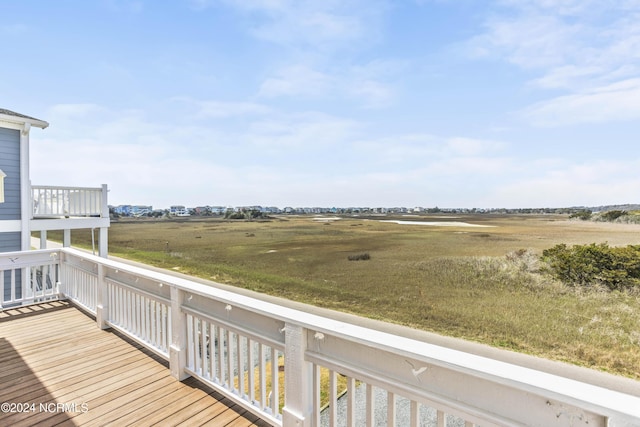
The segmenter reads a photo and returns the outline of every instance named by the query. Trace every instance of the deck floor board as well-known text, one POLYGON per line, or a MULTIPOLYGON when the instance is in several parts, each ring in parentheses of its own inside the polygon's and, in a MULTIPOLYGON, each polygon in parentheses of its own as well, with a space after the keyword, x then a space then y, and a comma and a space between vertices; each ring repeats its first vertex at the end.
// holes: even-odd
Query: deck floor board
POLYGON ((93 319, 67 302, 51 302, 43 304, 0 311, 0 402, 28 405, 24 412, 0 412, 0 425, 25 426, 35 425, 84 426, 167 425, 254 426, 265 427, 269 425, 210 388, 191 378, 181 382, 172 378, 166 361, 116 332, 100 330, 93 319), (67 404, 66 412, 55 405, 67 404))

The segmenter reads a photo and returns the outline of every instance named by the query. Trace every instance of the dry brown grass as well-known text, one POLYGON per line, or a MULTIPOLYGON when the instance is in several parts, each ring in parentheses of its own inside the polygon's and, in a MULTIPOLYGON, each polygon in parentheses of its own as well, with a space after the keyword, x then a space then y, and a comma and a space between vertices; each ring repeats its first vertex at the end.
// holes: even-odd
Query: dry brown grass
MULTIPOLYGON (((201 277, 311 304, 344 311, 550 358, 567 361, 640 379, 640 294, 581 291, 567 288, 537 273, 537 256, 545 249, 560 243, 573 244, 604 243, 623 245, 640 243, 640 225, 570 221, 561 216, 523 216, 473 215, 456 220, 495 226, 490 228, 438 227, 383 223, 374 219, 356 218, 343 219, 329 224, 314 222, 310 217, 294 217, 266 222, 240 222, 208 221, 112 223, 109 235, 110 253, 201 277), (372 258, 365 262, 349 262, 348 255, 367 252, 372 258)), ((90 234, 76 234, 74 244, 90 244, 90 234)))

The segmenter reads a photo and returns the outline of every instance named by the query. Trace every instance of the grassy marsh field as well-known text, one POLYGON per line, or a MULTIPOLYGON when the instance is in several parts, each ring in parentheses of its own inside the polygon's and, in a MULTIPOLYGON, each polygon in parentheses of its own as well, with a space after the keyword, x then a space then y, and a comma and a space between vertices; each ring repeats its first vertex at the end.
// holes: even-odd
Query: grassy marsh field
MULTIPOLYGON (((560 215, 475 215, 453 217, 397 217, 401 220, 453 222, 458 221, 487 227, 412 225, 381 222, 382 217, 352 217, 320 222, 309 216, 283 216, 269 221, 237 222, 214 219, 171 221, 113 221, 109 233, 110 254, 232 285, 294 300, 557 360, 563 361, 640 379, 640 292, 586 291, 562 285, 539 271, 538 257, 544 250, 562 242, 569 245, 607 242, 611 245, 640 244, 640 225, 571 221, 560 215), (359 254, 368 254, 370 259, 348 260, 359 254)), ((90 246, 90 233, 73 232, 73 245, 90 246)))

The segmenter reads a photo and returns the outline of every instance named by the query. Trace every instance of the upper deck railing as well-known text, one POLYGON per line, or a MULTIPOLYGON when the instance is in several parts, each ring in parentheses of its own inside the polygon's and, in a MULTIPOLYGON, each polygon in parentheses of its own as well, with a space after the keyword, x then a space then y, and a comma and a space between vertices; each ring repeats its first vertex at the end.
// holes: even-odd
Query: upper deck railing
POLYGON ((640 398, 558 376, 318 316, 158 272, 94 256, 71 249, 0 253, 0 283, 12 287, 8 295, 5 288, 3 304, 20 304, 50 298, 68 298, 95 316, 99 326, 116 328, 168 360, 172 374, 179 379, 194 376, 273 425, 318 427, 344 425, 433 426, 640 426, 640 398))
POLYGON ((106 215, 108 218, 107 195, 106 185, 100 188, 70 187, 49 186, 32 186, 33 216, 35 218, 83 217, 100 216, 104 216, 106 207, 106 215))

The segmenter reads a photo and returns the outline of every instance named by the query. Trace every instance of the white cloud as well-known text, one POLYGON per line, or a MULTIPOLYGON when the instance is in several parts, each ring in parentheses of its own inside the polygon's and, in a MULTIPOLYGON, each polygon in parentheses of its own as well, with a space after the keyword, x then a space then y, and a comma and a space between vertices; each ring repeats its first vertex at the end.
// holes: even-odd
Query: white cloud
POLYGON ((512 13, 494 15, 485 22, 486 31, 474 37, 467 42, 467 51, 476 57, 502 58, 513 64, 526 69, 534 69, 552 67, 564 64, 577 48, 575 38, 583 30, 579 24, 568 24, 563 21, 561 16, 536 12, 525 13, 518 8, 512 13))
POLYGON ((640 158, 630 158, 626 160, 604 160, 573 164, 561 159, 551 160, 541 163, 537 161, 525 162, 521 164, 521 174, 511 174, 511 179, 502 183, 491 190, 487 200, 489 205, 503 205, 506 199, 514 207, 544 207, 593 206, 630 202, 630 195, 636 194, 640 185, 640 179, 636 172, 640 166, 640 158))
POLYGON ((312 96, 314 97, 327 95, 330 89, 335 86, 335 82, 333 78, 325 73, 319 72, 304 64, 296 64, 278 70, 275 76, 266 79, 262 84, 259 90, 258 96, 268 98, 283 96, 312 96))
POLYGON ((108 111, 100 105, 89 103, 83 103, 81 104, 58 104, 51 107, 48 112, 49 116, 56 120, 61 120, 76 119, 85 117, 105 114, 108 111))
POLYGON ((196 114, 196 118, 227 118, 237 116, 242 116, 261 115, 269 113, 271 109, 265 105, 249 102, 229 102, 207 101, 199 102, 200 109, 196 114))
POLYGON ((297 47, 311 46, 315 48, 325 49, 344 48, 346 43, 364 40, 376 27, 373 23, 383 6, 380 1, 367 1, 353 0, 349 1, 327 0, 320 2, 309 0, 265 0, 248 2, 240 0, 226 0, 222 2, 237 10, 254 18, 250 31, 255 37, 286 46, 297 47))
POLYGON ((525 70, 531 75, 537 75, 528 82, 532 88, 563 90, 566 94, 529 107, 525 115, 533 120, 533 124, 556 125, 579 123, 633 120, 638 117, 638 104, 632 99, 638 95, 635 81, 640 75, 640 12, 637 1, 616 1, 608 2, 568 0, 530 0, 526 1, 502 0, 501 6, 486 22, 486 31, 470 40, 467 49, 477 55, 503 59, 525 70))
POLYGON ((476 156, 482 153, 496 151, 503 149, 506 145, 502 142, 462 137, 454 137, 447 140, 447 144, 448 148, 458 155, 467 156, 476 156))
POLYGON ((375 108, 386 107, 393 103, 396 95, 396 89, 393 82, 408 66, 403 63, 390 60, 386 61, 375 61, 361 65, 338 68, 332 68, 320 65, 315 66, 311 64, 297 63, 278 69, 273 76, 269 77, 261 84, 258 94, 259 98, 266 99, 284 97, 298 97, 312 99, 339 99, 351 102, 365 108, 375 108))
POLYGON ((579 93, 559 97, 536 104, 523 111, 522 114, 534 124, 542 126, 555 126, 591 123, 600 123, 640 119, 640 77, 617 82, 603 87, 598 87, 579 93))
POLYGON ((359 99, 365 108, 375 108, 384 107, 390 104, 394 98, 395 92, 388 84, 373 80, 355 80, 349 91, 355 99, 359 99))
POLYGON ((290 149, 303 149, 307 152, 312 153, 317 150, 323 150, 328 147, 335 146, 348 142, 356 133, 359 126, 357 122, 320 113, 298 113, 287 115, 282 114, 251 123, 246 134, 239 136, 251 145, 263 148, 271 152, 279 152, 285 148, 291 155, 290 149))

